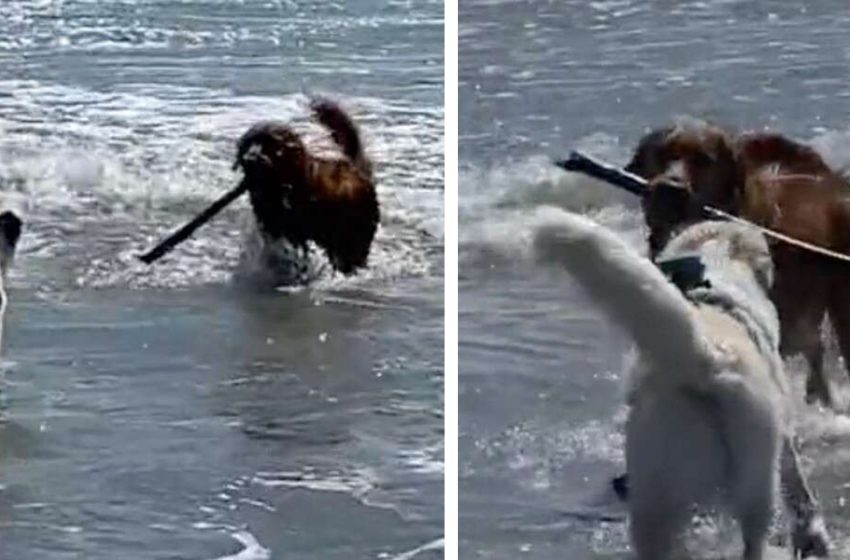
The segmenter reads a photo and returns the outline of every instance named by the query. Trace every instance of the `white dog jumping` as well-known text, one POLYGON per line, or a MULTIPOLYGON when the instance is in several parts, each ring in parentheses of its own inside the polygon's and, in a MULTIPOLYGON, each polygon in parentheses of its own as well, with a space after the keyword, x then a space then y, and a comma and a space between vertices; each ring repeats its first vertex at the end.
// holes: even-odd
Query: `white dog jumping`
POLYGON ((797 463, 786 400, 788 390, 778 350, 779 328, 776 311, 767 296, 773 273, 768 245, 760 235, 742 226, 721 222, 700 222, 684 229, 668 243, 658 260, 669 264, 668 270, 681 276, 674 285, 657 266, 630 249, 616 234, 582 216, 554 210, 537 229, 534 242, 537 255, 568 270, 594 301, 634 339, 641 356, 630 393, 630 411, 626 428, 626 453, 632 540, 639 560, 662 560, 669 557, 694 505, 720 500, 740 523, 746 560, 762 559, 772 516, 777 473, 781 462, 783 488, 795 522, 794 545, 798 553, 826 553, 826 534, 797 463))

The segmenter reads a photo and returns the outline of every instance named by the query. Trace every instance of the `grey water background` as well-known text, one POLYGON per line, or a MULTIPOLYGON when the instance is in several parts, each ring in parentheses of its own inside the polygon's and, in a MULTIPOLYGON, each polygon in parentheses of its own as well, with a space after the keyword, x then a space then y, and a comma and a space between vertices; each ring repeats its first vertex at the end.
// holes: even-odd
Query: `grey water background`
POLYGON ((0 409, 0 559, 307 559, 436 558, 442 556, 443 124, 443 4, 434 0, 325 2, 190 0, 11 0, 0 3, 0 178, 3 194, 24 209, 26 227, 10 282, 0 409), (279 291, 259 290, 248 281, 258 271, 251 259, 251 219, 243 200, 153 267, 145 267, 133 257, 197 212, 239 179, 231 167, 234 140, 255 120, 274 118, 293 121, 321 150, 329 141, 307 118, 307 94, 324 93, 339 99, 357 117, 376 165, 383 218, 367 272, 348 279, 325 272, 310 286, 279 291))
MULTIPOLYGON (((636 202, 604 185, 555 170, 548 162, 576 148, 622 165, 643 132, 683 116, 711 120, 742 129, 774 129, 814 145, 833 166, 846 171, 850 162, 850 13, 843 2, 651 1, 622 0, 576 1, 461 0, 459 28, 460 268, 460 557, 496 559, 629 558, 625 513, 609 489, 609 480, 623 469, 623 374, 630 343, 588 303, 566 276, 535 265, 529 249, 529 231, 538 207, 551 205, 586 213, 620 232, 638 250, 643 250, 645 234, 636 202)), ((798 359, 788 362, 798 404, 796 418, 803 443, 804 466, 821 500, 837 559, 848 556, 850 531, 846 503, 850 493, 850 431, 848 383, 831 341, 829 368, 842 402, 840 415, 802 405, 803 366, 798 359)), ((736 558, 737 532, 727 520, 703 517, 688 538, 697 558, 736 558)), ((777 523, 774 546, 781 547, 781 523, 777 523)), ((774 548, 772 557, 790 557, 774 548)))

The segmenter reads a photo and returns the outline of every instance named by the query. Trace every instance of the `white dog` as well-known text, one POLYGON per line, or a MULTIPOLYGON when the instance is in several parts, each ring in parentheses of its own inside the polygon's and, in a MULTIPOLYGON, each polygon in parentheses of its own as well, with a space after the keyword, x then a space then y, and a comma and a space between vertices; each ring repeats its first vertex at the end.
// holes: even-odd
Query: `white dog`
POLYGON ((630 392, 631 407, 626 428, 626 458, 630 481, 629 500, 632 540, 640 560, 664 560, 673 552, 677 536, 689 520, 692 506, 720 500, 740 523, 746 560, 762 559, 772 515, 777 472, 781 461, 786 499, 795 520, 794 545, 799 553, 826 553, 826 534, 798 465, 792 441, 786 399, 788 391, 778 350, 779 332, 777 314, 767 296, 773 273, 768 247, 761 235, 741 226, 722 222, 701 222, 686 228, 669 242, 658 259, 683 272, 674 285, 657 266, 631 249, 614 233, 581 216, 554 210, 536 230, 535 247, 537 254, 566 268, 596 303, 634 339, 641 356, 630 392))

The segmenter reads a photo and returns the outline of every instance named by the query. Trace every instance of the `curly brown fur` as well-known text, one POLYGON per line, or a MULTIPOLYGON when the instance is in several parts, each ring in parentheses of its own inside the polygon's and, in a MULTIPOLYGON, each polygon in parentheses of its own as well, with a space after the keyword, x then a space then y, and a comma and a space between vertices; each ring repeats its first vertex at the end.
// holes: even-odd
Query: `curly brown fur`
POLYGON ((311 105, 315 119, 328 128, 346 158, 328 159, 311 154, 299 136, 287 124, 279 122, 264 122, 253 126, 238 140, 235 167, 243 168, 253 211, 263 234, 272 241, 283 239, 307 252, 309 240, 322 248, 335 269, 345 274, 351 274, 366 266, 370 249, 380 218, 379 207, 370 162, 364 151, 358 130, 348 115, 335 103, 326 99, 314 99, 311 105))
MULTIPOLYGON (((777 134, 769 133, 735 134, 709 124, 691 124, 660 129, 647 134, 639 143, 626 169, 649 180, 652 185, 672 179, 689 189, 699 204, 715 206, 792 237, 850 255, 850 189, 846 180, 832 170, 813 149, 777 134)), ((840 344, 845 363, 850 365, 850 294, 845 290, 850 277, 849 266, 778 242, 771 247, 777 275, 772 295, 782 323, 782 350, 785 355, 803 353, 811 369, 807 387, 807 399, 831 405, 833 398, 823 370, 823 345, 819 331, 824 315, 828 313, 840 344)), ((644 202, 652 254, 672 229, 663 212, 649 207, 657 197, 649 196, 644 202)))

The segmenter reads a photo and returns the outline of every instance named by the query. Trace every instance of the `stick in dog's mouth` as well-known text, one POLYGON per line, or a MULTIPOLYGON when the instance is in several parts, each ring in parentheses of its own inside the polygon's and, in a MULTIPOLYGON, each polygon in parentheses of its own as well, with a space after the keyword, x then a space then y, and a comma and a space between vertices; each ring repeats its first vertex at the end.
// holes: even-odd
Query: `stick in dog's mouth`
MULTIPOLYGON (((643 178, 612 165, 606 164, 573 150, 567 159, 556 161, 555 165, 562 169, 572 172, 578 172, 620 188, 641 197, 647 196, 650 191, 649 183, 643 178)), ((759 225, 740 217, 710 206, 701 206, 702 210, 710 217, 735 222, 756 229, 769 238, 838 260, 850 263, 850 256, 816 245, 789 236, 759 225)), ((661 185, 667 185, 674 189, 678 187, 674 184, 658 183, 661 185)))
POLYGON ((556 161, 555 165, 567 171, 578 172, 612 184, 640 197, 646 196, 649 192, 649 185, 644 178, 611 165, 606 164, 579 152, 574 151, 569 154, 567 159, 556 161))
POLYGON ((199 228, 209 221, 231 203, 238 198, 248 190, 247 183, 243 180, 234 188, 227 192, 211 204, 189 222, 170 235, 146 253, 137 257, 146 264, 152 264, 188 238, 199 228))

